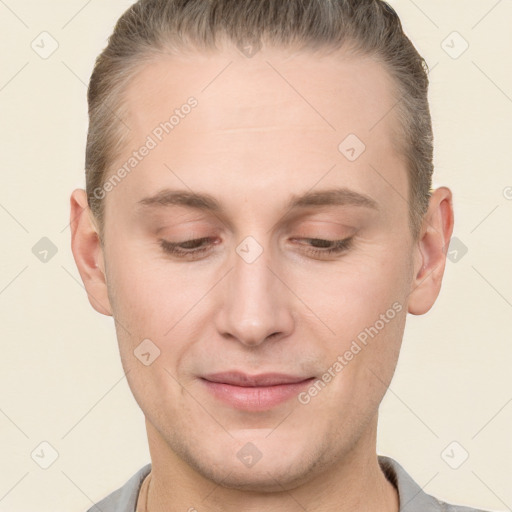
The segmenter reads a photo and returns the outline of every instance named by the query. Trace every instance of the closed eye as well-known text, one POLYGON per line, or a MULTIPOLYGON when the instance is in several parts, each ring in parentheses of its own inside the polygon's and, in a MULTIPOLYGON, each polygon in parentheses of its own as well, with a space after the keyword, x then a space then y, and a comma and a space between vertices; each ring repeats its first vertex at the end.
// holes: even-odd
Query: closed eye
POLYGON ((297 239, 300 240, 305 240, 311 243, 311 247, 306 251, 314 255, 327 255, 343 253, 349 249, 352 243, 353 237, 350 237, 345 239, 339 240, 328 240, 313 238, 297 239))
MULTIPOLYGON (((160 241, 160 245, 164 252, 180 258, 193 257, 199 256, 211 249, 213 237, 204 237, 202 238, 189 240, 181 242, 172 242, 162 239, 160 241)), ((336 254, 340 254, 348 250, 352 243, 353 237, 340 240, 329 240, 314 238, 293 238, 290 240, 298 240, 307 242, 306 244, 300 243, 297 245, 306 246, 306 253, 315 256, 320 256, 336 254)))

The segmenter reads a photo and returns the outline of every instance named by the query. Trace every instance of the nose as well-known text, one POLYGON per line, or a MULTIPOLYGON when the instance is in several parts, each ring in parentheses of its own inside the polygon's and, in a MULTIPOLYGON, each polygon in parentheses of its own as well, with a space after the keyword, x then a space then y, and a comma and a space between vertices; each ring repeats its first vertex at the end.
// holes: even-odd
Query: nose
POLYGON ((216 317, 216 328, 222 336, 232 338, 249 347, 254 347, 263 343, 267 340, 277 340, 290 334, 294 326, 294 322, 291 307, 291 292, 284 283, 285 279, 280 275, 278 262, 272 262, 268 251, 263 251, 254 262, 242 252, 233 254, 233 267, 227 276, 221 290, 219 290, 219 307, 216 317))

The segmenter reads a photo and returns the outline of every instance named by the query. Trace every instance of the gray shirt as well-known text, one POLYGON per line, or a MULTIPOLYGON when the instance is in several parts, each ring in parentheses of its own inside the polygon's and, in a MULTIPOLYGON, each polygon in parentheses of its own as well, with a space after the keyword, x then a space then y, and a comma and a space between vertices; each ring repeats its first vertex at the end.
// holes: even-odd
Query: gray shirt
MULTIPOLYGON (((476 509, 463 506, 450 505, 425 493, 421 488, 411 477, 394 459, 379 455, 378 460, 381 467, 389 481, 393 483, 398 490, 400 506, 400 512, 486 512, 480 509, 476 509)), ((151 464, 147 464, 135 474, 120 488, 112 493, 92 507, 86 512, 135 512, 138 495, 142 482, 151 470, 151 464)))

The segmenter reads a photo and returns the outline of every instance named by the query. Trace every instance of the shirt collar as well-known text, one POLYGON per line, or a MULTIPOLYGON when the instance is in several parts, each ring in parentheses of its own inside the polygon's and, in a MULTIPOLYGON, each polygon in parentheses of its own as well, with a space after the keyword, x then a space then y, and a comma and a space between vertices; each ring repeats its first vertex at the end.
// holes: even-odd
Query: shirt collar
POLYGON ((417 511, 426 512, 442 512, 441 503, 435 498, 425 493, 421 487, 416 483, 400 464, 393 459, 389 457, 378 455, 379 464, 385 475, 392 484, 397 488, 399 496, 399 512, 413 512, 417 511))

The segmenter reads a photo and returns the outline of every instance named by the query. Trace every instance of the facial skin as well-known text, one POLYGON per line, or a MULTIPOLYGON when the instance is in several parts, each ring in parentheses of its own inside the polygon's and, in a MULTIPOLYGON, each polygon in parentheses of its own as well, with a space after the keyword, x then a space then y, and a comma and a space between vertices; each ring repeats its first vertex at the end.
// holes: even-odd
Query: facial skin
POLYGON ((71 196, 72 250, 93 308, 115 319, 121 358, 132 392, 145 415, 152 462, 152 476, 148 504, 150 510, 255 511, 330 510, 398 510, 397 493, 379 469, 376 453, 377 410, 395 369, 407 314, 427 313, 439 293, 445 262, 444 250, 453 230, 451 191, 443 186, 435 191, 418 240, 414 240, 409 225, 408 183, 405 162, 393 147, 394 114, 391 78, 378 62, 340 52, 324 56, 265 48, 250 59, 228 46, 217 54, 159 58, 142 70, 126 92, 130 144, 111 169, 116 171, 158 126, 193 95, 199 104, 106 196, 105 243, 102 248, 83 190, 75 190, 71 196), (305 405, 295 397, 265 410, 245 410, 227 404, 212 396, 201 377, 207 374, 235 370, 252 375, 276 372, 320 379, 366 328, 373 326, 395 303, 401 308, 339 373, 305 405), (360 204, 318 205, 288 209, 288 202, 301 194, 343 188, 371 199, 375 207, 360 204), (210 195, 222 208, 217 211, 177 205, 143 206, 140 201, 164 189, 210 195), (163 251, 159 241, 182 242, 211 236, 204 252, 195 257, 175 257, 163 251), (315 254, 311 239, 340 240, 352 237, 351 243, 340 254, 315 254), (362 139, 367 149, 352 163, 337 148, 349 133, 362 139), (143 339, 150 339, 160 350, 159 358, 146 367, 133 353, 143 339), (249 264, 236 249, 250 235, 264 252, 249 264), (255 445, 262 457, 250 468, 236 455, 248 443, 255 445))

